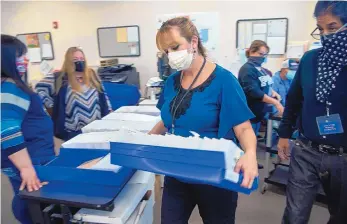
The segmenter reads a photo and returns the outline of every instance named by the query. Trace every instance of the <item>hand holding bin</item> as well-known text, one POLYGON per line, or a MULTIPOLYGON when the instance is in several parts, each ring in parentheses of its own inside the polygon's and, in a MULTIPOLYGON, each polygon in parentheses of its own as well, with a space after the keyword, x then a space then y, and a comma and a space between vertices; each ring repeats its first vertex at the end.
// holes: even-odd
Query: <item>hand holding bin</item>
POLYGON ((189 183, 202 184, 207 184, 243 193, 248 194, 257 189, 258 185, 258 176, 254 181, 253 186, 249 189, 241 187, 243 175, 233 171, 239 158, 243 155, 243 151, 235 144, 232 141, 223 139, 214 139, 195 137, 183 137, 171 135, 162 136, 158 135, 150 135, 137 132, 132 132, 127 129, 117 132, 110 143, 111 155, 111 163, 122 166, 169 176, 180 179, 189 183))

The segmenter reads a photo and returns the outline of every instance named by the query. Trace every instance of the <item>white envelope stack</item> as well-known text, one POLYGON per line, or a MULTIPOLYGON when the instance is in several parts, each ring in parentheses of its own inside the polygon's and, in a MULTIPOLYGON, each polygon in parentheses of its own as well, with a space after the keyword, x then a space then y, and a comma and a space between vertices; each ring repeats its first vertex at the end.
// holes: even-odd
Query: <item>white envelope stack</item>
POLYGON ((118 131, 124 129, 133 129, 142 132, 147 133, 155 126, 157 122, 155 121, 135 121, 127 120, 129 121, 119 120, 96 120, 82 128, 82 133, 97 132, 118 131))
POLYGON ((115 111, 115 113, 131 113, 148 114, 157 114, 156 116, 160 115, 160 110, 158 109, 154 106, 123 106, 115 111))
POLYGON ((157 121, 157 122, 161 119, 160 116, 153 116, 145 114, 131 113, 121 113, 113 112, 104 117, 103 118, 102 120, 114 120, 133 121, 157 121))

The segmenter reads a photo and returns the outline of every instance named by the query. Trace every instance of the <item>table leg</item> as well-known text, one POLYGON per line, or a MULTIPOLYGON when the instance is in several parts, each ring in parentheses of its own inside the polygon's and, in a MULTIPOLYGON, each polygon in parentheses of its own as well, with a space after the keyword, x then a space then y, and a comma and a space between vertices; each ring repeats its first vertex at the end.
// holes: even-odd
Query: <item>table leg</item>
POLYGON ((62 217, 63 221, 63 224, 71 224, 72 215, 70 210, 69 207, 66 206, 62 204, 61 206, 60 204, 62 217))
POLYGON ((45 224, 40 202, 28 200, 28 202, 29 212, 32 220, 34 224, 45 224))

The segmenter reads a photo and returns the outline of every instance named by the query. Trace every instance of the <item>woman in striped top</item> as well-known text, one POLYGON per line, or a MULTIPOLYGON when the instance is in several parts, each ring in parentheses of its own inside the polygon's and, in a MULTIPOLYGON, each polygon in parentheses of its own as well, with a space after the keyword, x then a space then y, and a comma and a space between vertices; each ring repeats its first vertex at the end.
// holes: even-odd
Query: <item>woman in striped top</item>
POLYGON ((54 158, 53 125, 50 118, 44 109, 40 97, 32 91, 22 80, 26 72, 27 64, 25 58, 25 54, 27 50, 24 44, 16 38, 8 35, 1 35, 1 135, 1 164, 2 172, 8 176, 14 191, 14 195, 12 206, 14 216, 23 224, 28 224, 32 223, 29 215, 27 203, 18 196, 19 191, 25 188, 29 191, 38 190, 42 185, 36 174, 33 165, 43 165, 50 161, 54 158))
POLYGON ((72 47, 67 50, 65 55, 65 59, 61 72, 48 75, 40 82, 35 87, 42 99, 48 111, 51 115, 54 123, 54 130, 55 136, 66 141, 79 134, 84 126, 95 120, 100 119, 111 111, 111 106, 100 81, 90 68, 88 69, 84 53, 80 48, 72 47))

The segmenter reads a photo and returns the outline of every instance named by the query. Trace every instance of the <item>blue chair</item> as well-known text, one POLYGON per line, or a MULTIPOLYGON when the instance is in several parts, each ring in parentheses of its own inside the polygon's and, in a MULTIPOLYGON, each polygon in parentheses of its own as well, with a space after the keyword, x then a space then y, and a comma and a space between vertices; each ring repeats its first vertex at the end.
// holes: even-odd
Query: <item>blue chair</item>
POLYGON ((111 82, 103 82, 104 87, 112 105, 112 110, 116 110, 121 107, 124 106, 132 106, 137 105, 140 99, 140 93, 139 89, 135 86, 134 85, 122 84, 111 82))

